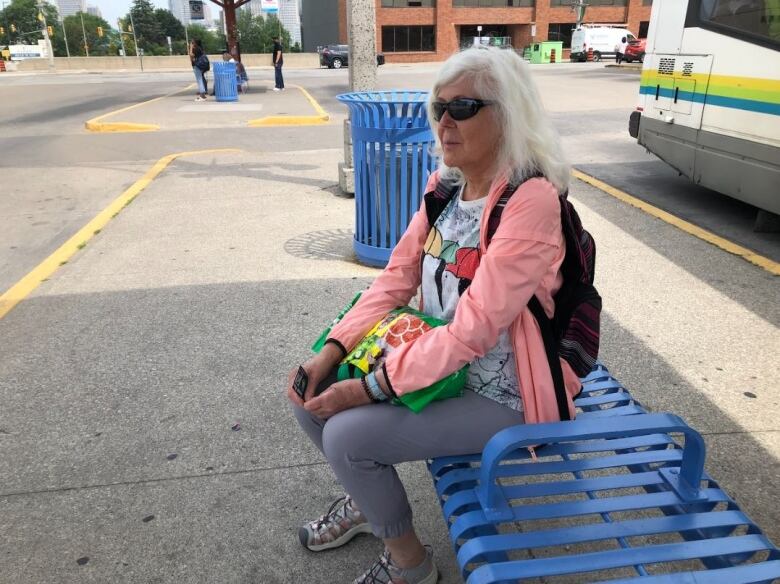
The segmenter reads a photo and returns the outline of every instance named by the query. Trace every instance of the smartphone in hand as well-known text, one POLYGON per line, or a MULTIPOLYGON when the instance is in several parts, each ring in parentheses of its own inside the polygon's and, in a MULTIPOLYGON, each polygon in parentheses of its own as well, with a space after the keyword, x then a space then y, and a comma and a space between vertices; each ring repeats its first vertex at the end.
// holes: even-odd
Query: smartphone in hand
POLYGON ((304 397, 308 384, 309 379, 306 370, 300 365, 295 378, 293 382, 293 388, 297 395, 299 396, 301 400, 305 401, 304 397))

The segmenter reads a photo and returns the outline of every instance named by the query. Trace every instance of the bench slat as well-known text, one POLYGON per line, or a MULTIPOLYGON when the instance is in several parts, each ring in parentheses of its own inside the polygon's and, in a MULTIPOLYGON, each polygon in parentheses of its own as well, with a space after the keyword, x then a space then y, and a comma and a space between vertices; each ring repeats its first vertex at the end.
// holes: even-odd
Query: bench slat
POLYGON ((645 564, 699 559, 712 556, 764 551, 773 548, 763 535, 746 535, 726 538, 717 538, 701 541, 685 542, 580 554, 575 556, 521 560, 484 565, 474 570, 467 580, 468 584, 486 584, 516 579, 558 575, 619 568, 645 564))
POLYGON ((603 523, 535 531, 526 533, 499 534, 471 539, 463 544, 458 552, 458 561, 463 565, 477 561, 483 554, 516 549, 530 549, 616 539, 622 537, 634 537, 712 528, 749 526, 753 524, 742 511, 718 511, 709 513, 698 513, 621 521, 608 524, 603 523))
MULTIPOLYGON (((520 425, 498 433, 480 454, 444 457, 427 461, 463 576, 471 584, 515 582, 519 579, 629 568, 636 571, 639 581, 649 584, 733 584, 770 581, 780 577, 780 552, 703 469, 704 445, 700 435, 677 417, 669 414, 649 414, 601 364, 583 380, 583 390, 574 402, 578 410, 577 421, 531 426, 520 425), (594 542, 621 547, 580 553, 565 548, 594 542), (544 555, 556 552, 559 556, 517 560, 516 552, 545 548, 544 555), (671 574, 650 575, 648 564, 660 564, 660 571, 671 570, 671 574), (540 443, 537 461, 531 463, 528 447, 540 443), (682 561, 699 561, 701 568, 669 564, 682 561), (645 544, 637 538, 668 538, 662 543, 645 544), (671 433, 685 435, 684 446, 671 437, 671 433), (620 489, 635 489, 640 493, 624 493, 620 489), (544 524, 548 520, 558 522, 554 527, 544 524), (573 525, 559 526, 569 518, 573 525)), ((621 573, 612 584, 638 581, 621 573)))

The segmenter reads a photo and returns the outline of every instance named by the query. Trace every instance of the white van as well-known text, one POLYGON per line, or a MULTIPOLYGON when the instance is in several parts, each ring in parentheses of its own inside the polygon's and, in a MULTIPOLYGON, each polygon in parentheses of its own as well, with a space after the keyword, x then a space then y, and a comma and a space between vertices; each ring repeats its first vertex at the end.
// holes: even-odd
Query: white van
POLYGON ((585 25, 574 30, 572 34, 570 58, 572 62, 576 61, 585 62, 589 48, 593 50, 593 61, 599 61, 606 56, 615 57, 617 47, 625 36, 627 43, 637 38, 626 28, 602 25, 585 25))

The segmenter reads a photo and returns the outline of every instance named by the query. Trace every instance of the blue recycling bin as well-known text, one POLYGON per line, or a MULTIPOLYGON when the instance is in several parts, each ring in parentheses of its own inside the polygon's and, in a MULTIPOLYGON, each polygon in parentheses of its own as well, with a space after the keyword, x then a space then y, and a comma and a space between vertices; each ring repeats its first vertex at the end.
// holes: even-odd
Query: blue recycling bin
POLYGON ((355 230, 353 244, 359 262, 372 266, 385 267, 393 250, 420 206, 428 178, 438 163, 432 152, 435 140, 426 113, 428 93, 421 91, 378 91, 374 92, 356 92, 338 95, 337 99, 348 106, 350 111, 355 189, 355 230))
POLYGON ((213 62, 214 84, 214 93, 216 101, 224 102, 229 101, 238 101, 237 78, 236 63, 226 62, 213 62))

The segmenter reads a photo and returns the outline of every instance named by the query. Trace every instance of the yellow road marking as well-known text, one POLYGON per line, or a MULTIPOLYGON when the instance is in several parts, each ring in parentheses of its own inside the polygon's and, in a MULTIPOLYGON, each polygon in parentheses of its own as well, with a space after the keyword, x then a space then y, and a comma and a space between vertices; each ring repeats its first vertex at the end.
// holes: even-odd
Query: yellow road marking
POLYGON ((301 91, 316 111, 318 115, 310 116, 267 116, 262 118, 249 120, 246 124, 251 127, 286 126, 309 125, 318 125, 327 124, 329 120, 329 115, 311 95, 303 87, 296 85, 290 85, 301 91))
POLYGON ((593 186, 612 196, 672 225, 723 250, 738 256, 776 276, 780 275, 780 264, 770 259, 732 242, 658 208, 591 176, 574 169, 572 173, 576 178, 593 186))
POLYGON ((138 180, 42 262, 4 293, 0 297, 0 320, 45 280, 78 251, 117 214, 151 183, 171 162, 181 157, 212 153, 240 152, 240 149, 212 149, 199 151, 188 151, 167 155, 159 160, 138 180))
POLYGON ((85 128, 90 131, 98 133, 107 132, 146 132, 159 130, 160 126, 156 124, 150 124, 126 122, 106 122, 100 121, 104 118, 128 111, 169 97, 190 89, 195 85, 191 84, 183 88, 168 94, 116 110, 93 118, 85 122, 85 128))

